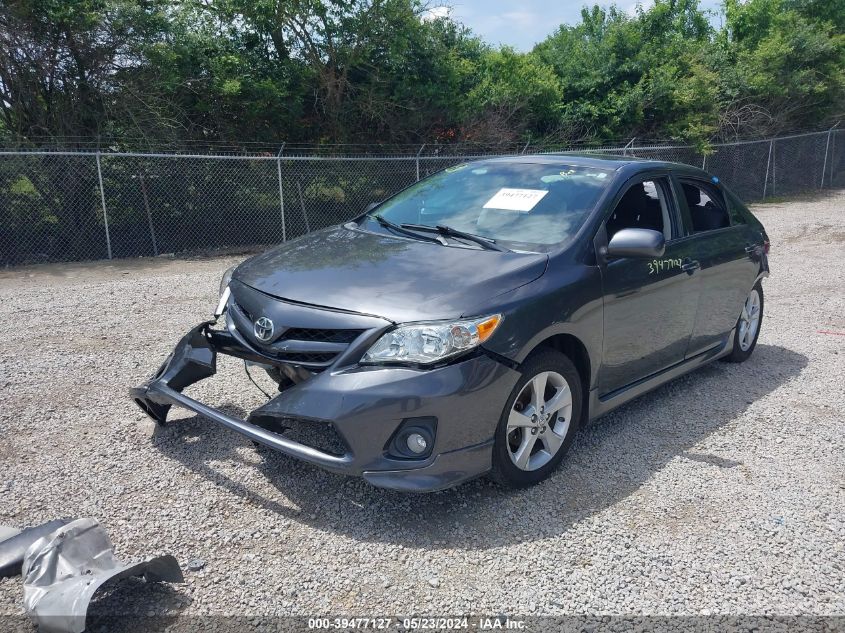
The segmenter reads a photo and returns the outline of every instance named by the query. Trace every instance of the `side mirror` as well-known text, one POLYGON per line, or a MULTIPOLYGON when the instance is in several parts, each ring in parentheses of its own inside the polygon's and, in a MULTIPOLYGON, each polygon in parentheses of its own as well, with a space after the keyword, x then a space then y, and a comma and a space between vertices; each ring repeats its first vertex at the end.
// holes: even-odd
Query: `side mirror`
POLYGON ((665 250, 665 239, 662 233, 654 230, 638 228, 628 228, 617 231, 608 244, 606 254, 608 258, 636 257, 649 258, 663 257, 665 250))

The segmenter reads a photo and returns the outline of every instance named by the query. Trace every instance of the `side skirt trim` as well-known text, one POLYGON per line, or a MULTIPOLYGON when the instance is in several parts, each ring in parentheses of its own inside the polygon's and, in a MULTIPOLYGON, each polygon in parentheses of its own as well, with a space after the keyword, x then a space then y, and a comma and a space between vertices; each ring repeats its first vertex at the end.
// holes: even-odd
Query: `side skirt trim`
POLYGON ((670 381, 705 365, 729 353, 733 346, 735 328, 730 333, 723 345, 714 347, 695 356, 684 360, 658 373, 639 380, 627 386, 600 397, 596 388, 590 392, 590 420, 593 420, 634 399, 670 381))

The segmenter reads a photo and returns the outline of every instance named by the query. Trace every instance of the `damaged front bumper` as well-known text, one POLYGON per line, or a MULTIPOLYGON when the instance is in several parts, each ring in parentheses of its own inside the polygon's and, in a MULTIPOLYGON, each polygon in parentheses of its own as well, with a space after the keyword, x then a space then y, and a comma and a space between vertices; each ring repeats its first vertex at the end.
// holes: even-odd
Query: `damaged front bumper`
POLYGON ((349 455, 334 456, 293 441, 249 422, 235 418, 204 404, 181 393, 186 387, 215 374, 217 349, 231 347, 233 341, 219 338, 226 335, 209 327, 214 322, 206 322, 195 327, 186 334, 152 380, 129 391, 135 401, 151 418, 163 424, 172 405, 181 406, 242 434, 252 440, 293 456, 329 469, 340 468, 351 460, 349 455))
POLYGON ((244 420, 229 415, 181 393, 187 387, 215 374, 218 352, 258 363, 272 364, 267 355, 251 345, 234 329, 213 329, 214 322, 204 322, 187 332, 151 381, 131 390, 132 399, 152 418, 163 424, 172 405, 183 407, 280 452, 337 473, 360 476, 379 487, 421 492, 446 488, 486 473, 491 468, 492 438, 507 397, 518 379, 518 372, 482 353, 439 368, 422 370, 404 367, 364 367, 354 364, 326 369, 301 382, 288 387, 244 420), (418 459, 395 453, 395 437, 410 425, 419 425, 431 431, 433 445, 428 453, 418 459), (325 428, 339 435, 341 450, 332 451, 286 437, 284 429, 291 420, 314 426, 318 435, 325 428))

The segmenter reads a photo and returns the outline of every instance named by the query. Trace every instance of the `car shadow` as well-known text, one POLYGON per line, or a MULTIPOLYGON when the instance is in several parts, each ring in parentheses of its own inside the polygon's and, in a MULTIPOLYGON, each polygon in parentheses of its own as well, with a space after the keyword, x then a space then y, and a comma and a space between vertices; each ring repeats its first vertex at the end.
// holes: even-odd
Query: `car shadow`
MULTIPOLYGON (((257 467, 285 499, 281 502, 258 493, 245 481, 236 480, 208 464, 221 459, 238 460, 254 469, 257 464, 244 460, 237 452, 250 441, 196 415, 159 428, 152 440, 159 450, 226 490, 266 510, 323 531, 340 533, 363 541, 397 543, 406 547, 484 549, 560 534, 573 524, 628 497, 677 456, 723 468, 736 468, 742 462, 697 451, 694 446, 725 425, 733 423, 751 405, 799 374, 807 364, 807 357, 780 346, 758 345, 751 360, 742 364, 714 363, 673 381, 607 415, 581 430, 564 462, 550 479, 529 489, 506 490, 482 478, 446 491, 427 494, 409 494, 374 488, 359 478, 331 474, 268 449, 258 449, 262 457, 257 467), (512 530, 518 513, 522 532, 512 530), (633 450, 638 459, 629 459, 633 450)), ((230 405, 227 411, 238 416, 245 413, 230 405)))

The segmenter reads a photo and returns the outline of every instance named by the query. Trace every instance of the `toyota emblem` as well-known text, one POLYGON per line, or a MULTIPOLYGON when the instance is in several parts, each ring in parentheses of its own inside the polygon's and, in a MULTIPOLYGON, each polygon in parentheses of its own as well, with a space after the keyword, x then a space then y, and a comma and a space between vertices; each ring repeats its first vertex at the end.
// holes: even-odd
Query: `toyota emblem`
POLYGON ((254 322, 254 333, 257 339, 263 342, 267 342, 272 338, 274 331, 274 325, 271 319, 265 317, 261 317, 254 322))

